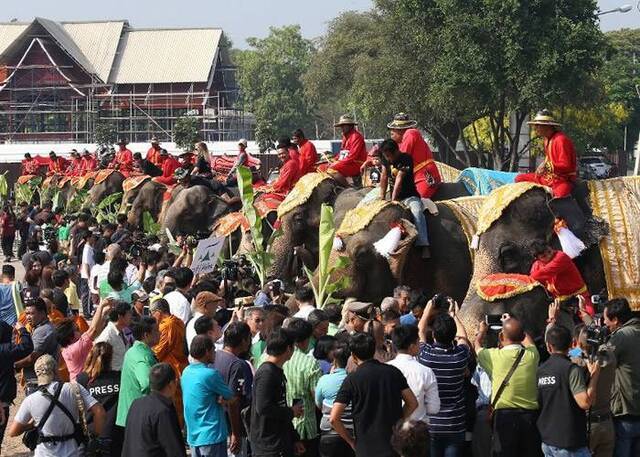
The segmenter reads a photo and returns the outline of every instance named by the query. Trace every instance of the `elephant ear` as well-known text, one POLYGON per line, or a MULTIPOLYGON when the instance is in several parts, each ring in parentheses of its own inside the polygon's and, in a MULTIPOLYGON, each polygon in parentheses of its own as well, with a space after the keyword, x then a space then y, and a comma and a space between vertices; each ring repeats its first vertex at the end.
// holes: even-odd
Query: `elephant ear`
POLYGON ((530 257, 528 253, 524 251, 521 247, 512 242, 505 242, 500 245, 498 256, 498 261, 502 272, 507 273, 519 273, 528 274, 529 272, 526 263, 529 263, 530 257))

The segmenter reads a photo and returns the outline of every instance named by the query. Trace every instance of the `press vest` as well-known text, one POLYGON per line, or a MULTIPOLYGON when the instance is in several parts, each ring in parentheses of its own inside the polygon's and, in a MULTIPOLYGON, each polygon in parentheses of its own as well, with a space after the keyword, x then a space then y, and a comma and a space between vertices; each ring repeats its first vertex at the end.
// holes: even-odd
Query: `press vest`
POLYGON ((539 399, 540 403, 540 412, 537 424, 543 443, 565 449, 573 449, 587 446, 587 434, 586 413, 577 405, 570 388, 569 375, 572 363, 566 356, 554 354, 539 368, 537 374, 539 399))

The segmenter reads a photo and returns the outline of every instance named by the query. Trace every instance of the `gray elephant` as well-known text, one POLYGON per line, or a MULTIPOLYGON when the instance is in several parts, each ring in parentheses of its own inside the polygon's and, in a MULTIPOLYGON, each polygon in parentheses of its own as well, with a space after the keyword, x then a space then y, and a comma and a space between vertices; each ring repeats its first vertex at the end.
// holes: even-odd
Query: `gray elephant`
POLYGON ((83 206, 84 209, 94 207, 100 203, 105 198, 110 195, 120 192, 122 192, 123 188, 122 186, 125 178, 120 172, 114 171, 103 181, 97 184, 94 184, 89 191, 89 196, 83 206))
MULTIPOLYGON (((529 252, 529 246, 533 240, 550 241, 559 249, 559 243, 553 232, 555 216, 552 212, 550 204, 551 197, 542 187, 534 187, 519 196, 504 208, 500 216, 480 237, 470 286, 461 309, 461 317, 469 333, 474 334, 478 323, 488 314, 500 314, 508 312, 522 320, 526 331, 535 336, 541 336, 544 331, 548 305, 552 300, 541 286, 509 298, 488 301, 479 296, 477 288, 479 281, 491 274, 502 273, 529 274, 534 260, 529 252)), ((599 292, 606 289, 606 284, 600 251, 596 242, 574 260, 590 291, 599 292)), ((581 197, 580 206, 587 207, 585 197, 581 197)), ((586 194, 582 182, 583 189, 578 189, 578 193, 586 194)))
POLYGON ((349 265, 343 270, 336 272, 334 279, 344 275, 350 277, 350 286, 337 295, 343 298, 354 297, 364 301, 379 302, 383 298, 392 294, 394 288, 399 285, 398 278, 402 278, 402 283, 431 296, 437 293, 444 293, 458 300, 463 298, 468 286, 472 270, 472 261, 467 237, 459 220, 449 207, 440 202, 437 215, 426 214, 431 245, 431 259, 422 259, 419 249, 410 247, 402 268, 398 268, 395 275, 388 260, 376 251, 374 244, 388 233, 392 224, 403 219, 412 221, 411 213, 403 205, 391 204, 386 206, 377 214, 365 228, 351 235, 342 236, 343 249, 339 252, 333 251, 331 260, 333 264, 340 255, 349 257, 349 265))
MULTIPOLYGON (((163 207, 164 195, 167 189, 166 186, 151 179, 150 179, 140 186, 134 196, 127 205, 127 217, 129 224, 138 227, 142 226, 144 213, 148 212, 155 221, 162 223, 159 219, 163 207)), ((128 200, 123 197, 123 205, 128 200)))

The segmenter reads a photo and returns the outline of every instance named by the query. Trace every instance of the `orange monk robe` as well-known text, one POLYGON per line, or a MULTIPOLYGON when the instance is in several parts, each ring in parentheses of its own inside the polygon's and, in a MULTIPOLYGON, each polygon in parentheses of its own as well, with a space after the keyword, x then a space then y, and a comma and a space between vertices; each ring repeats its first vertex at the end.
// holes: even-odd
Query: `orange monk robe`
MULTIPOLYGON (((188 364, 187 356, 185 353, 185 326, 181 319, 173 315, 168 315, 160 320, 159 325, 160 339, 157 345, 152 348, 158 361, 169 364, 173 367, 177 379, 179 380, 182 372, 188 364)), ((174 404, 178 413, 180 424, 183 424, 183 411, 182 396, 180 388, 178 388, 174 397, 174 404)))

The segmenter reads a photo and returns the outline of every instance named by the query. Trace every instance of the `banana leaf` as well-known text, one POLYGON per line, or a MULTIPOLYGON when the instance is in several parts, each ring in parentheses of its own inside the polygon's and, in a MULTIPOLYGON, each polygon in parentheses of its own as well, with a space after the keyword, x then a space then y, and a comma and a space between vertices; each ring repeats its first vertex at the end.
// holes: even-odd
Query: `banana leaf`
POLYGON ((6 200, 9 191, 8 182, 6 177, 7 171, 6 171, 0 175, 0 197, 2 200, 6 200))
POLYGON ((153 235, 157 235, 160 230, 160 224, 155 221, 149 211, 145 211, 143 214, 143 229, 146 234, 153 235))

